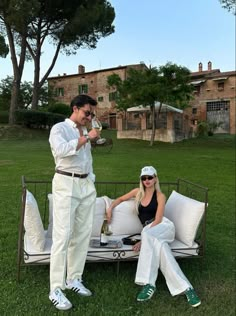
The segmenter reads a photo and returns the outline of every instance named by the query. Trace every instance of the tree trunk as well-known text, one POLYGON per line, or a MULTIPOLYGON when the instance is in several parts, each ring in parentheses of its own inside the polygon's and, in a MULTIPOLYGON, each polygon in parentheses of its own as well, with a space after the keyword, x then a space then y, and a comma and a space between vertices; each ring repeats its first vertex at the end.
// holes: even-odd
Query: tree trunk
POLYGON ((9 114, 9 125, 14 125, 16 120, 15 116, 15 112, 18 106, 18 99, 20 91, 20 87, 23 70, 25 61, 26 47, 26 38, 23 34, 21 37, 21 48, 20 53, 19 64, 18 65, 17 59, 16 48, 15 48, 13 32, 12 31, 8 24, 4 24, 6 25, 7 34, 10 50, 11 57, 12 61, 14 77, 12 91, 11 96, 11 100, 9 114))
POLYGON ((20 88, 20 79, 16 80, 15 78, 13 81, 13 83, 11 97, 10 107, 9 114, 9 125, 14 125, 16 121, 15 112, 17 108, 18 103, 18 99, 20 88))
POLYGON ((40 68, 41 56, 41 52, 40 39, 38 39, 37 48, 37 52, 34 56, 34 54, 30 46, 28 44, 27 46, 32 57, 34 61, 35 68, 34 75, 33 93, 32 100, 32 109, 36 110, 37 108, 38 110, 39 93, 40 89, 43 85, 44 83, 47 79, 55 64, 59 54, 61 46, 61 41, 58 42, 56 50, 51 64, 47 71, 41 80, 39 80, 40 76, 40 68))
POLYGON ((36 87, 34 83, 33 92, 32 100, 31 109, 33 110, 37 110, 38 108, 39 92, 38 94, 37 84, 36 87))
POLYGON ((151 105, 153 106, 150 106, 152 118, 152 131, 151 135, 150 146, 153 146, 154 141, 155 137, 155 131, 156 127, 155 120, 155 105, 151 105))
POLYGON ((157 118, 155 121, 155 113, 156 113, 155 109, 155 105, 153 105, 150 107, 152 116, 152 132, 151 137, 150 146, 154 146, 153 145, 155 138, 156 126, 156 122, 158 122, 161 111, 162 106, 162 102, 160 102, 160 104, 157 114, 157 118))

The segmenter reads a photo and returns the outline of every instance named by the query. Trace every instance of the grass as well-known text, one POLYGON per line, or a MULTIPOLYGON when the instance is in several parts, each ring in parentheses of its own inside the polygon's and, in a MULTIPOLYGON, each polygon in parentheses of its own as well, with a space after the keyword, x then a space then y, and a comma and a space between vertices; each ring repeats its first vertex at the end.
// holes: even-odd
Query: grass
POLYGON ((0 260, 1 264, 0 275, 1 294, 0 307, 0 315, 86 315, 112 316, 155 315, 235 315, 235 137, 231 135, 216 135, 206 138, 192 139, 173 144, 157 142, 151 148, 148 142, 137 140, 117 140, 114 131, 103 131, 103 136, 113 138, 114 146, 110 153, 99 151, 93 152, 94 162, 94 170, 98 180, 136 180, 141 167, 145 165, 153 165, 157 168, 160 180, 164 182, 174 180, 179 177, 201 184, 209 188, 209 202, 207 222, 207 242, 206 257, 203 261, 199 260, 179 260, 181 267, 195 288, 202 300, 202 305, 196 309, 189 307, 184 296, 171 297, 166 286, 164 279, 160 273, 157 283, 157 292, 151 301, 146 303, 136 303, 135 298, 139 288, 134 282, 136 263, 121 263, 119 277, 116 276, 116 266, 109 263, 96 264, 92 263, 86 265, 84 275, 85 283, 94 292, 94 296, 89 298, 77 297, 74 293, 67 292, 68 297, 75 305, 71 311, 66 313, 59 312, 52 306, 48 299, 49 283, 49 271, 48 266, 27 268, 22 274, 23 278, 20 283, 16 283, 16 263, 18 228, 21 197, 21 174, 33 179, 52 179, 54 171, 54 164, 47 139, 49 134, 44 131, 28 131, 16 128, 1 133, 0 142, 0 221, 1 225, 0 236, 0 260))

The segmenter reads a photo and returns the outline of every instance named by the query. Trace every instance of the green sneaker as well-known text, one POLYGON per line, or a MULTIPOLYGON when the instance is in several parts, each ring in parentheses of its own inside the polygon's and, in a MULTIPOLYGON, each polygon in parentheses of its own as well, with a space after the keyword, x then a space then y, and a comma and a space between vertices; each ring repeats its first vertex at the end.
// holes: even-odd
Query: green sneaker
POLYGON ((149 284, 146 284, 142 289, 138 295, 137 297, 137 301, 146 301, 150 299, 151 299, 151 298, 155 292, 156 291, 156 287, 149 284))
POLYGON ((200 305, 201 303, 201 302, 194 289, 192 288, 190 288, 186 290, 185 293, 186 296, 189 304, 193 307, 196 307, 200 305))

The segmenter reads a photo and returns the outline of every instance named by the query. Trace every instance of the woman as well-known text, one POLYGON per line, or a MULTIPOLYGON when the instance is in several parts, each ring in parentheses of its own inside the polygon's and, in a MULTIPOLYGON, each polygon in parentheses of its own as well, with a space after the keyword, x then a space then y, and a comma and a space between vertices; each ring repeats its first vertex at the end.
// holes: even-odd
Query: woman
POLYGON ((194 307, 200 306, 201 302, 190 283, 182 272, 171 251, 169 244, 174 241, 175 235, 175 229, 174 225, 171 221, 164 217, 164 212, 166 199, 164 194, 161 192, 156 170, 153 166, 147 166, 141 169, 140 182, 140 187, 132 190, 128 193, 114 200, 106 212, 108 221, 111 222, 112 213, 112 209, 122 202, 135 197, 139 219, 144 227, 141 236, 141 241, 133 246, 133 251, 140 251, 135 280, 135 283, 144 286, 137 297, 137 301, 145 301, 150 299, 156 291, 155 285, 159 267, 166 280, 167 285, 172 296, 184 293, 190 305, 194 307))

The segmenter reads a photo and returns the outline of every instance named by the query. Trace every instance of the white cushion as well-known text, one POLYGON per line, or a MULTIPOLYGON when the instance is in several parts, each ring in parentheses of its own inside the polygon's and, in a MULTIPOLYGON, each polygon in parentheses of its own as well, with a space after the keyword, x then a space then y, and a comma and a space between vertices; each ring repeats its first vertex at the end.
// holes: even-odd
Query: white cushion
MULTIPOLYGON (((97 197, 96 200, 95 212, 92 230, 92 234, 91 237, 95 237, 100 236, 100 232, 104 217, 105 211, 105 202, 103 198, 101 197, 97 197)), ((47 231, 46 238, 52 238, 53 218, 53 197, 51 193, 48 194, 49 206, 49 223, 47 231)))
POLYGON ((192 247, 196 236, 197 230, 204 212, 205 203, 192 199, 181 194, 180 194, 174 190, 171 194, 166 203, 164 215, 170 220, 174 223, 176 232, 175 233, 175 238, 190 247, 192 247))
POLYGON ((105 209, 106 208, 104 199, 101 197, 97 197, 96 200, 95 212, 93 224, 91 237, 95 237, 100 236, 101 228, 102 224, 104 219, 105 209))
POLYGON ((49 223, 47 231, 46 238, 52 238, 52 234, 53 222, 53 197, 51 193, 48 194, 49 208, 49 223))
POLYGON ((113 209, 112 213, 111 230, 113 233, 113 235, 121 235, 125 234, 129 235, 137 233, 139 233, 142 231, 143 227, 138 217, 137 213, 135 209, 135 201, 134 199, 122 202, 113 209))
POLYGON ((26 193, 25 215, 24 220, 24 227, 28 238, 31 242, 37 251, 41 251, 44 249, 45 241, 45 236, 43 224, 41 218, 38 207, 38 205, 32 193, 27 190, 26 193))

